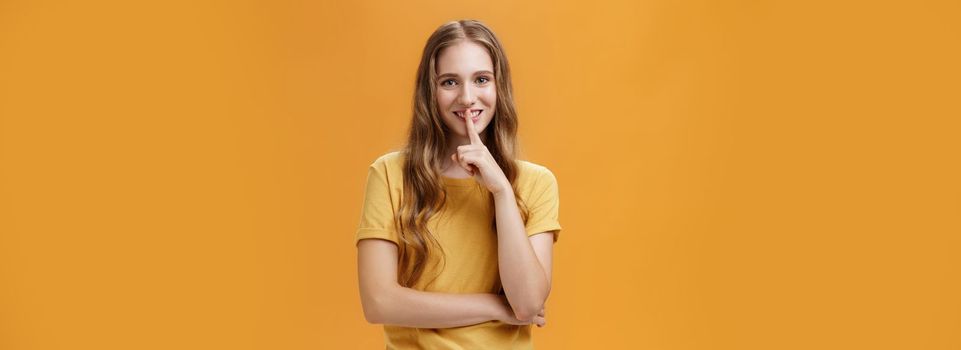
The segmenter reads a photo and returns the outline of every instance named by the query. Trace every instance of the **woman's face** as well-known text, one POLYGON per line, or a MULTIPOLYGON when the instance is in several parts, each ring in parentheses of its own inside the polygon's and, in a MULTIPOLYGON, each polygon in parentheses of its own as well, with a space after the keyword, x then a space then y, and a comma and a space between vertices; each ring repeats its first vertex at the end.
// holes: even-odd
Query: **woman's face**
POLYGON ((461 42, 443 49, 438 54, 436 65, 437 72, 436 91, 437 104, 444 123, 456 135, 448 135, 457 139, 463 144, 469 143, 465 121, 465 115, 471 115, 477 133, 481 133, 494 117, 496 102, 496 92, 492 60, 485 48, 478 44, 468 41, 461 42))

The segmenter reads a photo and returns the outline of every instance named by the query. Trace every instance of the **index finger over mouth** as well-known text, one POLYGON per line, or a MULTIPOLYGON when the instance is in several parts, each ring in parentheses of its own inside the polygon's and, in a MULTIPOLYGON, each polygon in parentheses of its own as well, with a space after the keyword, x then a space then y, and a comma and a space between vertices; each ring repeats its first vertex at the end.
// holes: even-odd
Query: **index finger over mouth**
POLYGON ((469 114, 469 110, 466 110, 464 119, 465 119, 467 133, 469 138, 470 138, 471 144, 478 145, 482 145, 482 142, 472 119, 469 114))

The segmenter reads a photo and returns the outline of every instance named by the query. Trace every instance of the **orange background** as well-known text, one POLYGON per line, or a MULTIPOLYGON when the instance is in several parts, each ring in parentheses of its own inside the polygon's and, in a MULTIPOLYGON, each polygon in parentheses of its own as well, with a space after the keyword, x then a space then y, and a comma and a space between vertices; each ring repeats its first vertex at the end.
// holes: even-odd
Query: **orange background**
POLYGON ((546 328, 534 330, 536 346, 547 349, 961 349, 961 103, 961 7, 957 1, 875 2, 644 1, 462 2, 150 1, 6 1, 0 2, 0 349, 382 349, 382 327, 364 322, 357 286, 354 234, 359 217, 367 164, 404 141, 418 56, 429 33, 446 20, 475 17, 489 24, 502 39, 513 67, 524 158, 549 167, 559 179, 563 233, 555 248, 555 275, 546 328))

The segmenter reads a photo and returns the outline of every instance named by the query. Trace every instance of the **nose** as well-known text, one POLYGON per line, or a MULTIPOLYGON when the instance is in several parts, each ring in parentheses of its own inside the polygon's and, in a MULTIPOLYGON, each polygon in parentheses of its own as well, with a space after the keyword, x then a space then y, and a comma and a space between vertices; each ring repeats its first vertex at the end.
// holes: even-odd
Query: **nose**
POLYGON ((458 102, 462 105, 466 107, 472 106, 474 101, 474 97, 469 84, 464 84, 462 88, 458 97, 458 102))

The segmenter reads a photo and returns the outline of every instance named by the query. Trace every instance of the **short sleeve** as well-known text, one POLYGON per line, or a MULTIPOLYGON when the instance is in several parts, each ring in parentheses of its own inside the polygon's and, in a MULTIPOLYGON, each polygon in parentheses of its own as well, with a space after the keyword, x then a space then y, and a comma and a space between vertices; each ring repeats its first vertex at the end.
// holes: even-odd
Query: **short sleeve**
POLYGON ((355 238, 355 245, 362 239, 374 238, 388 240, 398 244, 399 240, 396 232, 394 220, 394 208, 387 176, 387 170, 383 162, 377 161, 368 168, 363 204, 359 223, 355 238))
POLYGON ((556 244, 561 228, 559 221, 559 198, 558 187, 556 179, 552 172, 546 168, 542 168, 542 172, 534 182, 532 194, 527 203, 530 215, 525 226, 528 237, 545 232, 554 231, 554 241, 556 244))

